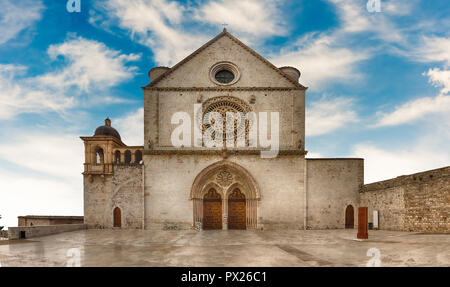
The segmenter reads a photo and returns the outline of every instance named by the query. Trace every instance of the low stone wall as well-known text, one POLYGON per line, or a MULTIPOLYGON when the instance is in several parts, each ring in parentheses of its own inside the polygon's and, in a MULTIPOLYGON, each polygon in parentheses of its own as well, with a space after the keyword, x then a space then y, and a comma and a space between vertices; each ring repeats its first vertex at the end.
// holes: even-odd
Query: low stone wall
POLYGON ((8 235, 9 239, 18 239, 38 237, 48 235, 55 234, 72 231, 78 230, 87 229, 87 224, 63 224, 59 225, 38 226, 26 227, 8 227, 8 235))
POLYGON ((440 169, 432 170, 405 176, 401 176, 393 179, 377 182, 365 185, 361 191, 360 206, 369 206, 369 222, 371 222, 371 217, 374 209, 379 211, 379 229, 437 233, 450 233, 450 167, 445 167, 440 169))
POLYGON ((83 224, 84 222, 83 216, 44 216, 28 215, 26 216, 19 216, 18 219, 18 225, 19 227, 26 226, 41 226, 49 225, 72 224, 83 224))

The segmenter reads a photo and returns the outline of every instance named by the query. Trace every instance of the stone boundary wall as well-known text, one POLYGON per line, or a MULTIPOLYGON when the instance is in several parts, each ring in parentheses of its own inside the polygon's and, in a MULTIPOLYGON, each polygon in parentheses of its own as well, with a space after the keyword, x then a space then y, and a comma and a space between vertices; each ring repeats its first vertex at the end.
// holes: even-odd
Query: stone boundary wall
POLYGON ((61 224, 83 224, 84 220, 83 216, 46 216, 28 215, 26 216, 18 216, 18 227, 33 226, 58 225, 61 224))
POLYGON ((404 176, 400 176, 396 178, 364 185, 361 191, 361 206, 369 206, 369 222, 372 222, 372 215, 374 210, 379 210, 379 229, 394 230, 435 233, 450 233, 450 166, 442 168, 418 173, 404 176))
POLYGON ((25 232, 25 239, 28 238, 38 237, 66 232, 78 230, 87 229, 87 224, 62 224, 60 225, 37 226, 27 227, 8 227, 8 236, 10 240, 15 239, 21 239, 21 232, 25 232))

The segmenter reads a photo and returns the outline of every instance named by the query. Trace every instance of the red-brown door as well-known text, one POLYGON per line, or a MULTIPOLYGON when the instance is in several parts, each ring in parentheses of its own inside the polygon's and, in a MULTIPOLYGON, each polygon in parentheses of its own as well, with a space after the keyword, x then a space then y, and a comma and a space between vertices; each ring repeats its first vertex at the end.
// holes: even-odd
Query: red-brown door
POLYGON ((121 227, 121 212, 120 208, 116 207, 113 212, 113 226, 116 227, 121 227))
POLYGON ((347 206, 345 214, 345 228, 348 229, 353 229, 354 227, 354 210, 352 205, 348 205, 350 206, 347 206))
POLYGON ((222 229, 222 200, 220 195, 214 189, 210 189, 205 195, 203 201, 203 229, 222 229))
POLYGON ((228 201, 228 229, 246 229, 246 203, 245 196, 239 189, 235 189, 229 196, 228 201))

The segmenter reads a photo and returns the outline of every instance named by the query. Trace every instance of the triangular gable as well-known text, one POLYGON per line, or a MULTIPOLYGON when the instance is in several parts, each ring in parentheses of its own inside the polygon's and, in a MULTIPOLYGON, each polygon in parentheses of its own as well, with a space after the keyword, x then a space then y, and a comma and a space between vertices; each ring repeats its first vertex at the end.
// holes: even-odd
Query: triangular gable
POLYGON ((234 42, 246 50, 281 76, 296 87, 302 89, 307 89, 307 88, 291 78, 285 73, 279 69, 267 60, 252 49, 233 36, 224 28, 222 32, 195 51, 168 70, 145 87, 154 87, 170 75, 179 68, 188 62, 207 48, 220 39, 225 36, 229 38, 234 42))

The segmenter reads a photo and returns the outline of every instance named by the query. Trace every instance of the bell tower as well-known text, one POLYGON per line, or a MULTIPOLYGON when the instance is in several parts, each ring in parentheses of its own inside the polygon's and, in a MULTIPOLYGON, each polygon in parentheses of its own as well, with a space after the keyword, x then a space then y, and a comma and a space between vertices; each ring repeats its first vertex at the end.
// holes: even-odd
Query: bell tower
POLYGON ((105 125, 98 127, 95 131, 94 135, 90 137, 80 137, 83 141, 85 146, 85 150, 84 175, 94 176, 92 175, 108 175, 113 173, 113 169, 114 155, 113 150, 117 148, 126 147, 126 146, 121 140, 120 134, 111 125, 111 120, 107 117, 105 120, 105 125))

